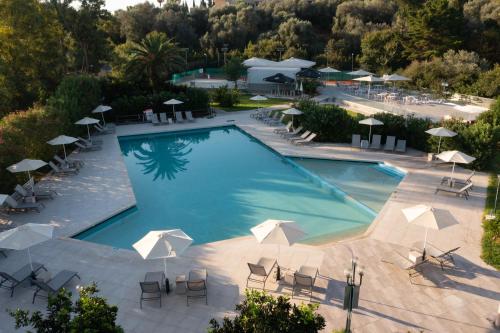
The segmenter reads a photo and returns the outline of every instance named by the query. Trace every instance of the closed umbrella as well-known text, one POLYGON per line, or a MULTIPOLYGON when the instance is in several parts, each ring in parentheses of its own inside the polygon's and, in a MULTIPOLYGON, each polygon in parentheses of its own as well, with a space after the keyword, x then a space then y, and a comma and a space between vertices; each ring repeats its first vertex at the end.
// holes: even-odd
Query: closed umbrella
POLYGON ((294 120, 294 116, 297 115, 302 115, 303 113, 303 112, 299 110, 294 108, 292 108, 282 111, 283 114, 290 115, 292 116, 292 126, 293 128, 294 120))
POLYGON ((383 79, 370 75, 368 76, 362 77, 354 79, 356 81, 364 82, 368 82, 369 86, 367 96, 368 94, 368 98, 369 98, 371 87, 371 83, 374 82, 382 82, 385 80, 383 79))
POLYGON ((439 141, 437 154, 441 153, 440 152, 440 148, 442 137, 453 137, 457 135, 458 134, 454 132, 443 127, 439 127, 437 128, 433 128, 426 131, 426 133, 427 133, 433 136, 437 136, 439 137, 439 141))
POLYGON ((64 156, 65 161, 67 157, 65 146, 66 144, 70 144, 75 142, 79 140, 78 139, 73 137, 64 135, 61 135, 47 142, 48 143, 51 145, 61 145, 63 146, 64 156))
POLYGON ((179 256, 190 246, 193 241, 193 239, 186 234, 180 229, 172 229, 170 230, 150 231, 140 240, 133 244, 134 249, 145 259, 164 259, 164 269, 165 275, 167 278, 167 258, 179 256))
MULTIPOLYGON (((33 171, 38 169, 46 165, 47 165, 47 163, 41 160, 25 159, 21 161, 8 167, 7 166, 7 170, 13 173, 26 172, 28 173, 28 178, 29 182, 31 180, 31 176, 30 171, 33 171)), ((33 190, 34 182, 31 182, 32 186, 32 191, 34 194, 34 188, 33 190)))
POLYGON ((374 118, 370 118, 372 117, 364 119, 360 121, 359 120, 359 124, 368 125, 370 126, 369 135, 369 143, 371 143, 371 138, 372 126, 376 126, 383 125, 383 122, 380 121, 374 118))
POLYGON ((103 122, 103 125, 106 126, 105 120, 104 117, 104 112, 107 112, 113 109, 109 106, 105 105, 99 105, 91 112, 94 113, 101 113, 103 122))
POLYGON ((170 100, 164 102, 163 104, 168 105, 172 105, 173 114, 173 118, 176 119, 175 116, 175 105, 183 104, 185 102, 178 100, 174 99, 170 99, 170 100))
MULTIPOLYGON (((271 244, 278 245, 278 258, 281 245, 290 246, 303 238, 306 234, 296 222, 292 221, 286 221, 269 219, 251 229, 252 233, 260 244, 271 244)), ((279 265, 278 267, 278 279, 280 278, 279 265)))
POLYGON ((94 118, 86 117, 83 118, 78 121, 74 123, 78 125, 85 125, 87 126, 88 136, 88 140, 91 141, 90 130, 89 125, 100 123, 98 122, 100 121, 94 118))
POLYGON ((425 228, 425 235, 423 251, 422 258, 425 259, 425 254, 427 239, 428 230, 431 229, 436 230, 440 230, 447 227, 458 223, 451 213, 449 211, 441 209, 436 209, 430 206, 420 204, 415 206, 403 209, 402 211, 406 218, 408 222, 425 228))
POLYGON ((453 178, 455 165, 456 163, 463 164, 468 164, 474 161, 476 159, 475 158, 456 150, 452 151, 446 151, 439 154, 436 157, 443 161, 448 162, 453 162, 452 171, 450 179, 450 186, 454 185, 453 184, 453 178))
POLYGON ((32 261, 30 251, 30 247, 46 241, 52 239, 54 226, 46 224, 27 223, 18 227, 0 233, 0 248, 16 250, 22 250, 27 249, 30 266, 33 271, 32 261))

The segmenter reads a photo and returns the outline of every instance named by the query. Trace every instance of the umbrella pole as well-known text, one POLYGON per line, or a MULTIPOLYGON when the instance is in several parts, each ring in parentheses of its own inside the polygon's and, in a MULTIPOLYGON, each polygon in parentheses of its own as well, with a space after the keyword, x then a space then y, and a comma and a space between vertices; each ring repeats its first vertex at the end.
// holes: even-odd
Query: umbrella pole
POLYGON ((428 233, 428 228, 425 228, 426 232, 425 235, 424 244, 423 248, 422 259, 425 260, 426 250, 427 237, 428 233))
POLYGON ((164 271, 165 277, 167 280, 167 260, 168 259, 164 258, 164 271))
POLYGON ((450 187, 454 186, 453 185, 453 178, 454 174, 455 162, 453 162, 452 171, 450 181, 450 187))
POLYGON ((31 181, 31 175, 29 170, 27 171, 28 173, 28 182, 30 183, 32 192, 32 196, 34 196, 34 179, 32 183, 31 181))
POLYGON ((67 157, 66 150, 65 151, 65 146, 63 143, 62 147, 63 145, 64 158, 66 161, 67 157))
POLYGON ((103 122, 103 126, 106 127, 105 119, 104 116, 104 112, 101 112, 103 122))
POLYGON ((370 124, 369 133, 369 141, 368 139, 370 145, 371 143, 371 133, 372 127, 370 124))
POLYGON ((28 247, 27 249, 29 261, 30 267, 32 272, 33 272, 33 268, 31 256, 30 252, 30 248, 28 247))
POLYGON ((88 140, 91 141, 90 130, 89 125, 87 125, 88 135, 88 140))
POLYGON ((175 106, 176 105, 172 104, 173 112, 173 117, 174 121, 178 121, 177 120, 175 116, 175 106))
POLYGON ((280 244, 278 244, 278 248, 277 263, 277 269, 276 280, 279 281, 281 280, 280 268, 279 264, 278 260, 279 262, 280 250, 280 244))
POLYGON ((437 154, 439 154, 440 150, 441 141, 442 137, 440 135, 439 140, 438 146, 438 150, 437 154))

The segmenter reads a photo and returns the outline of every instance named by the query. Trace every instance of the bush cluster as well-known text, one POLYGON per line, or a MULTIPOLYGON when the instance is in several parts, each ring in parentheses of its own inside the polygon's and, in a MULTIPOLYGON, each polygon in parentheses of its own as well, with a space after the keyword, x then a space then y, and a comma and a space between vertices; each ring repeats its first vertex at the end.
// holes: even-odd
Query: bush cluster
POLYGON ((493 266, 498 269, 500 269, 500 216, 498 216, 494 219, 490 220, 485 220, 483 223, 483 229, 484 231, 482 239, 482 257, 485 262, 493 266))
POLYGON ((239 90, 235 89, 230 89, 226 86, 225 86, 217 88, 213 91, 212 96, 213 101, 223 107, 231 107, 239 103, 240 99, 240 94, 239 90))

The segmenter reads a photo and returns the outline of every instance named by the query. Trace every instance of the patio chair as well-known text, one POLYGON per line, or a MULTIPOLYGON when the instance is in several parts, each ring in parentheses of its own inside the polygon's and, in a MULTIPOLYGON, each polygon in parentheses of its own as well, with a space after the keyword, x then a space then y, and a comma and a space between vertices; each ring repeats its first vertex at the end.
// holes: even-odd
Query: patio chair
MULTIPOLYGON (((473 171, 464 179, 453 179, 453 184, 463 185, 464 186, 472 183, 472 178, 475 174, 475 171, 473 171)), ((445 176, 447 177, 443 177, 441 181, 441 185, 450 183, 451 179, 449 176, 445 176)), ((471 191, 473 189, 473 185, 470 187, 471 191)))
POLYGON ((294 297, 296 289, 307 289, 309 292, 309 296, 310 302, 312 299, 312 293, 314 286, 316 278, 319 274, 318 268, 306 266, 301 266, 298 272, 295 272, 294 275, 292 293, 292 298, 294 297))
POLYGON ((377 150, 381 148, 381 135, 375 134, 371 136, 373 137, 372 138, 371 142, 369 146, 370 149, 375 149, 377 150))
POLYGON ((191 111, 185 111, 186 118, 188 122, 194 122, 195 120, 195 118, 193 116, 191 111))
MULTIPOLYGON (((455 261, 452 255, 461 248, 460 247, 456 247, 446 251, 441 250, 428 242, 426 244, 426 256, 428 256, 439 263, 443 271, 445 265, 449 263, 455 264, 455 261)), ((424 241, 415 242, 411 247, 415 249, 422 252, 424 247, 424 241)))
POLYGON ((145 282, 140 282, 141 291, 140 302, 140 307, 142 310, 142 302, 144 301, 148 301, 159 300, 160 306, 161 307, 162 306, 161 293, 160 283, 157 281, 143 281, 145 282))
POLYGON ((104 128, 99 125, 98 127, 97 123, 94 127, 96 131, 94 134, 97 135, 102 135, 111 134, 113 130, 104 128))
POLYGON ((32 279, 32 282, 36 287, 35 291, 33 295, 32 303, 34 304, 36 297, 46 298, 47 300, 50 295, 54 295, 56 294, 75 277, 80 278, 77 272, 67 270, 63 270, 58 272, 55 276, 48 281, 45 282, 40 280, 32 279), (48 295, 41 295, 40 292, 44 292, 48 295))
POLYGON ((275 113, 267 117, 262 119, 263 122, 267 124, 278 120, 280 116, 280 113, 278 112, 273 112, 275 113))
POLYGON ((56 175, 61 175, 76 174, 78 173, 78 169, 74 168, 62 168, 57 166, 51 161, 50 160, 48 164, 56 175))
POLYGON ((182 117, 182 113, 181 111, 177 111, 176 110, 175 115, 176 122, 184 122, 183 115, 182 117))
POLYGON ((166 113, 161 113, 159 114, 160 118, 160 123, 163 125, 167 125, 169 124, 166 113))
POLYGON ((262 289, 265 290, 265 285, 267 280, 272 273, 274 268, 277 264, 276 259, 261 257, 257 263, 258 264, 247 263, 250 270, 250 273, 247 278, 246 286, 247 288, 250 281, 257 283, 262 283, 263 285, 262 289))
POLYGON ((42 269, 46 271, 48 270, 43 265, 39 263, 33 262, 32 266, 29 264, 25 265, 19 269, 15 272, 11 274, 1 271, 0 272, 0 288, 7 289, 11 291, 10 297, 13 297, 14 292, 15 288, 30 278, 31 278, 33 273, 36 275, 37 272, 42 269))
POLYGON ((383 149, 385 151, 394 151, 395 147, 396 137, 394 136, 387 136, 386 138, 386 142, 383 149))
POLYGON ((156 126, 161 124, 156 113, 152 113, 151 116, 152 123, 155 127, 156 126))
POLYGON ((80 160, 73 160, 63 159, 57 155, 54 155, 54 160, 59 163, 59 165, 66 167, 79 169, 84 166, 84 162, 80 160))
POLYGON ((306 131, 299 136, 296 136, 287 138, 287 140, 291 141, 292 142, 297 140, 301 140, 307 138, 311 133, 312 132, 308 130, 306 131))
POLYGON ((281 137, 286 138, 297 136, 302 131, 303 127, 301 126, 300 126, 291 132, 281 132, 280 135, 281 137))
POLYGON ((7 205, 7 211, 8 213, 12 211, 18 212, 19 211, 27 212, 31 210, 35 210, 38 212, 44 207, 43 204, 36 202, 27 202, 19 201, 15 199, 11 196, 7 196, 5 200, 5 204, 7 205))
POLYGON ((278 134, 282 133, 286 133, 290 132, 290 128, 291 129, 293 124, 292 121, 289 121, 284 127, 282 126, 273 130, 273 132, 278 134))
POLYGON ((84 145, 77 141, 73 143, 83 152, 88 151, 94 151, 101 150, 102 148, 101 146, 95 145, 84 145))
POLYGON ((444 192, 456 194, 457 197, 463 196, 467 201, 469 196, 470 196, 469 191, 473 185, 474 184, 470 183, 460 188, 452 187, 448 185, 440 185, 436 188, 435 193, 436 194, 439 192, 444 192))
POLYGON ((100 139, 92 138, 92 140, 91 141, 80 136, 76 138, 79 139, 83 145, 88 146, 95 146, 102 145, 103 141, 100 139))
POLYGON ((34 195, 37 200, 46 199, 53 199, 56 192, 51 190, 45 190, 34 188, 34 189, 33 193, 30 188, 30 190, 25 189, 25 188, 18 184, 15 187, 15 192, 16 192, 23 197, 23 199, 28 197, 32 197, 34 192, 34 195))
POLYGON ((351 147, 354 148, 360 148, 361 146, 361 136, 358 134, 353 134, 352 136, 352 140, 351 147))
POLYGON ((308 144, 312 142, 312 140, 318 135, 315 133, 311 133, 309 136, 304 139, 299 140, 295 140, 294 139, 293 144, 297 145, 304 144, 308 144))
POLYGON ((396 153, 397 152, 405 153, 406 151, 406 140, 404 140, 398 139, 397 142, 395 149, 396 153))
POLYGON ((208 305, 207 284, 207 279, 208 275, 206 269, 196 269, 190 271, 188 279, 186 282, 186 296, 187 306, 189 306, 189 302, 190 298, 205 298, 206 305, 208 305))

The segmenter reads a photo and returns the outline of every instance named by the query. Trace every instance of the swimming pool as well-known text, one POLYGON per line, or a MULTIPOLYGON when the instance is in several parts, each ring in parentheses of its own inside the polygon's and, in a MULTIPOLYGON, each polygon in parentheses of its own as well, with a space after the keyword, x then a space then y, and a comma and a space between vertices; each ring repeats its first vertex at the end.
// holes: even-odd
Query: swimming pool
MULTIPOLYGON (((340 162, 289 158, 280 155, 235 126, 224 127, 145 135, 119 137, 119 143, 137 201, 137 206, 75 236, 76 238, 120 248, 130 249, 132 244, 141 238, 150 230, 180 228, 194 239, 194 243, 201 244, 250 234, 250 228, 269 218, 297 221, 309 235, 305 242, 317 242, 343 234, 366 229, 376 215, 376 211, 368 205, 344 193, 353 188, 341 188, 322 171, 330 169, 325 163, 331 163, 331 167, 336 167, 340 162), (317 169, 316 164, 321 166, 321 170, 317 169)), ((380 171, 378 177, 392 180, 380 185, 388 194, 397 186, 396 176, 380 171)), ((366 172, 367 164, 350 162, 349 169, 353 174, 366 172)), ((365 187, 368 192, 371 186, 368 182, 365 187)), ((363 178, 370 182, 375 177, 363 178)), ((351 183, 348 177, 344 183, 351 183)), ((373 168, 379 164, 369 164, 373 168)))

